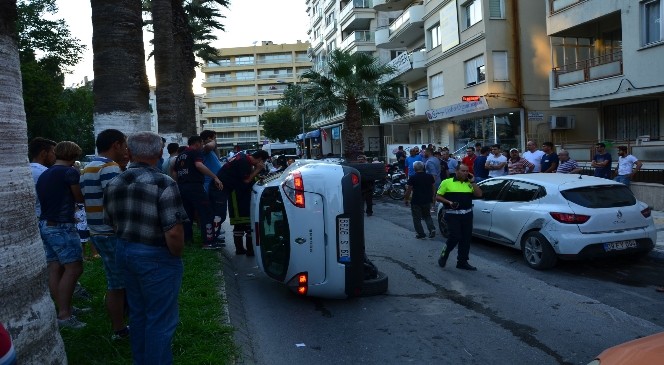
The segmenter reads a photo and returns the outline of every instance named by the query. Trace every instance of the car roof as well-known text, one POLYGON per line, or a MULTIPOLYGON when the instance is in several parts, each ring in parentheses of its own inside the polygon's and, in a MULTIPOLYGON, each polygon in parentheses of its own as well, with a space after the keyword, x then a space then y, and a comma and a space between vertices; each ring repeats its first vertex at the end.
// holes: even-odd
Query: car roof
POLYGON ((621 183, 606 179, 592 176, 575 174, 549 173, 533 173, 531 174, 524 174, 508 175, 500 177, 499 178, 529 182, 539 185, 552 188, 557 188, 561 190, 565 190, 589 186, 606 185, 621 185, 621 183))

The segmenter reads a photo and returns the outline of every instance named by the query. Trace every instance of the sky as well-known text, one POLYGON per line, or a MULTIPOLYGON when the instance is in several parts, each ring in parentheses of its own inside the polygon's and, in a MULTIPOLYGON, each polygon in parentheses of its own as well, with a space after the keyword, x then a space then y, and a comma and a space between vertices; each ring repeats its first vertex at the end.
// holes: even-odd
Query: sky
MULTIPOLYGON (((249 46, 262 41, 271 41, 276 44, 295 43, 298 39, 304 42, 309 39, 306 33, 309 22, 306 12, 305 0, 230 0, 229 8, 221 11, 227 18, 220 20, 225 27, 225 32, 218 31, 217 35, 218 39, 212 45, 218 48, 249 46)), ((94 78, 93 71, 91 8, 89 0, 55 0, 59 10, 55 17, 66 21, 73 36, 79 39, 87 48, 80 63, 65 78, 65 87, 80 83, 87 76, 90 80, 94 78)), ((201 85, 203 78, 202 73, 197 70, 197 77, 192 85, 196 94, 205 92, 201 85)), ((151 58, 147 63, 147 72, 150 85, 155 85, 153 62, 151 58)), ((147 42, 152 35, 144 31, 144 40, 146 44, 146 56, 150 52, 147 42)))

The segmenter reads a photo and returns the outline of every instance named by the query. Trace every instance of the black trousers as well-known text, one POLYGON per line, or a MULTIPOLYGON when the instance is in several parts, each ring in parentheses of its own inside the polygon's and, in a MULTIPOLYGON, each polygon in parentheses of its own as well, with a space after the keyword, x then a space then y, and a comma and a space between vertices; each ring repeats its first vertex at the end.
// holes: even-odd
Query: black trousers
POLYGON ((445 220, 447 221, 449 233, 449 237, 446 242, 447 244, 446 253, 448 254, 458 245, 457 261, 461 262, 465 262, 469 260, 470 241, 472 237, 473 219, 473 213, 470 212, 465 214, 445 214, 445 220))
POLYGON ((212 212, 209 198, 203 187, 203 182, 199 183, 190 183, 178 184, 184 208, 189 220, 183 224, 185 240, 191 240, 193 236, 192 224, 196 213, 198 214, 200 231, 203 244, 210 244, 214 242, 213 231, 214 233, 212 212))

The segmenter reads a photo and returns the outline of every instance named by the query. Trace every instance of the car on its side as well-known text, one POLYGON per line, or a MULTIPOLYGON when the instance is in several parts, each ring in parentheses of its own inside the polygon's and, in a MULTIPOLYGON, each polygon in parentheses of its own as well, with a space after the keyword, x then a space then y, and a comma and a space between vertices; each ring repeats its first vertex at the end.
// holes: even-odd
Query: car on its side
POLYGON ((647 365, 660 364, 664 362, 664 332, 655 334, 623 343, 607 349, 602 352, 592 361, 587 365, 647 365))
MULTIPOLYGON (((657 235, 650 209, 644 202, 638 201, 626 186, 614 181, 596 177, 574 174, 541 173, 502 176, 485 180, 478 184, 483 193, 483 197, 473 200, 473 235, 491 241, 521 250, 528 265, 536 270, 554 267, 558 259, 579 259, 623 255, 644 255, 653 249, 657 235)), ((438 218, 444 231, 444 206, 438 205, 438 218)))
POLYGON ((252 187, 251 222, 255 233, 252 237, 258 267, 269 277, 287 285, 291 290, 300 295, 330 298, 344 298, 363 295, 381 294, 387 290, 388 278, 369 261, 365 252, 364 219, 362 200, 361 179, 359 171, 351 166, 314 160, 298 159, 282 172, 277 172, 265 177, 252 187))

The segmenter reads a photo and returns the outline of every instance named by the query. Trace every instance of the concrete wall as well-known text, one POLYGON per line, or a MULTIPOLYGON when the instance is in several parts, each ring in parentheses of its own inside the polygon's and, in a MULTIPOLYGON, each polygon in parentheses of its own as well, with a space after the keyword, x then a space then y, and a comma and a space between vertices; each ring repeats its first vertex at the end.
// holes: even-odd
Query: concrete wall
POLYGON ((650 183, 632 182, 630 187, 637 199, 642 201, 648 204, 652 208, 656 210, 663 211, 664 209, 664 185, 654 183, 650 183))

